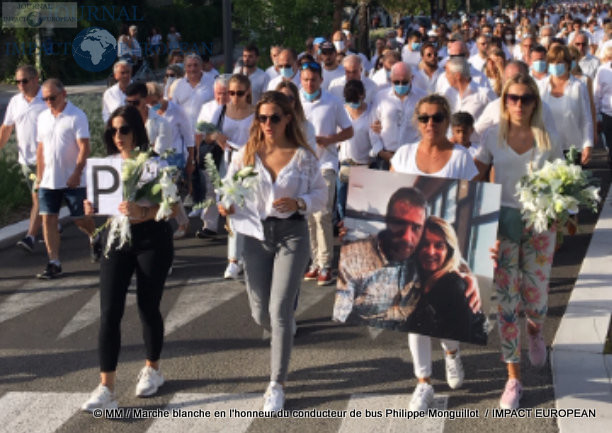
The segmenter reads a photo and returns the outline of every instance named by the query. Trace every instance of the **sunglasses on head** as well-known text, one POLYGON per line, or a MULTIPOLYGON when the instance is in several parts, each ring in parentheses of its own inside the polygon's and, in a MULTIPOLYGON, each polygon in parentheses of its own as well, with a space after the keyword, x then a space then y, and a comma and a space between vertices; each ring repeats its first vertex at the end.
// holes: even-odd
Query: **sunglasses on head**
POLYGON ((306 62, 301 65, 301 70, 310 69, 316 70, 319 71, 321 70, 321 66, 318 63, 314 62, 306 62))
POLYGON ((43 101, 48 102, 46 101, 53 102, 56 100, 56 99, 58 95, 51 95, 53 96, 42 97, 43 101))
POLYGON ((110 130, 112 136, 115 136, 117 132, 118 131, 120 135, 125 135, 129 134, 132 130, 132 128, 131 127, 127 125, 123 125, 123 126, 118 127, 120 128, 111 127, 110 130))
POLYGON ((126 103, 133 106, 136 106, 140 105, 140 99, 131 100, 127 100, 126 98, 126 103))
POLYGON ((407 81, 400 80, 396 80, 392 82, 395 85, 406 85, 410 84, 410 81, 406 80, 407 81))
POLYGON ((15 81, 17 85, 22 84, 24 85, 28 83, 29 81, 29 79, 23 79, 21 80, 15 80, 15 81))
POLYGON ((436 113, 432 115, 427 115, 425 114, 417 116, 417 120, 421 123, 423 124, 427 124, 428 123, 430 119, 435 123, 440 123, 444 120, 446 116, 442 113, 436 113))
POLYGON ((506 96, 506 100, 513 103, 513 104, 517 104, 519 100, 524 105, 528 105, 534 102, 536 98, 535 97, 534 95, 530 94, 519 95, 513 94, 507 94, 506 96))
POLYGON ((259 115, 257 116, 258 120, 261 124, 266 124, 268 120, 270 120, 272 124, 277 124, 281 121, 281 117, 277 114, 274 114, 269 116, 265 115, 259 115))

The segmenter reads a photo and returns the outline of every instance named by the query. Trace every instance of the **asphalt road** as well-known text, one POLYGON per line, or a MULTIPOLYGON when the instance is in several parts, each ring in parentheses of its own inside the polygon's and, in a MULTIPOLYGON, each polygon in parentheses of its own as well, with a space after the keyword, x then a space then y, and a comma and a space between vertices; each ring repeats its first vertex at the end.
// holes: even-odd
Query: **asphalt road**
MULTIPOLYGON (((555 417, 501 418, 493 417, 505 380, 505 367, 500 358, 497 330, 492 331, 487 347, 462 344, 462 358, 466 373, 465 385, 459 390, 450 390, 445 382, 443 354, 434 339, 433 385, 436 391, 435 408, 451 410, 457 419, 444 418, 407 419, 406 409, 415 383, 406 335, 390 331, 372 332, 368 328, 340 325, 330 321, 335 288, 303 283, 297 318, 299 328, 291 361, 286 408, 292 417, 277 419, 258 418, 242 411, 260 410, 269 372, 269 341, 262 339, 262 330, 251 320, 243 281, 226 281, 220 278, 225 267, 225 238, 202 240, 191 237, 176 242, 175 268, 167 283, 162 305, 167 335, 162 356, 162 369, 167 381, 157 396, 143 400, 133 396, 137 375, 143 363, 144 351, 134 293, 130 293, 122 325, 123 337, 118 373, 117 392, 121 408, 159 410, 153 419, 133 410, 120 419, 96 419, 78 408, 98 383, 97 336, 99 316, 97 287, 98 266, 89 262, 86 237, 68 223, 62 237, 61 255, 65 277, 46 283, 32 278, 47 263, 43 243, 30 255, 8 245, 0 250, 0 431, 5 432, 131 432, 156 431, 293 432, 429 431, 434 432, 513 431, 557 432, 555 417), (191 410, 198 418, 179 418, 173 409, 191 410)), ((550 346, 587 248, 596 217, 586 214, 580 216, 580 233, 567 239, 555 257, 550 289, 549 312, 544 334, 550 346)), ((554 397, 550 365, 534 372, 523 357, 524 408, 554 409, 554 397)), ((600 152, 592 165, 607 191, 610 175, 600 152)), ((197 229, 197 221, 192 219, 191 234, 197 229)))

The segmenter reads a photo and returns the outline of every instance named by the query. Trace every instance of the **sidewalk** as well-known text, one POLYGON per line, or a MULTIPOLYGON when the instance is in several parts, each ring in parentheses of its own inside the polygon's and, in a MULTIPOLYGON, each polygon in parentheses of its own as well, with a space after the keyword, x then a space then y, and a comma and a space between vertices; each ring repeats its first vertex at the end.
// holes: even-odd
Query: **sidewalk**
POLYGON ((586 421, 573 417, 558 417, 557 422, 561 433, 583 433, 587 427, 589 433, 602 433, 611 431, 612 423, 612 355, 604 355, 603 350, 612 312, 612 189, 610 189, 597 223, 577 280, 551 347, 551 362, 555 395, 555 404, 557 409, 583 409, 596 411, 596 418, 590 418, 586 421))

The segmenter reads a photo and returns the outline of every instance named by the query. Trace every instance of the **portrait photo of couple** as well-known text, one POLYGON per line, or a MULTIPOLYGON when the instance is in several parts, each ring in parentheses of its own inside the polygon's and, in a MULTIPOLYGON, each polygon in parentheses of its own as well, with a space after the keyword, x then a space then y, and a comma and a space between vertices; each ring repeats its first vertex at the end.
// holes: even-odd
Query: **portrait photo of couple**
POLYGON ((487 316, 490 306, 493 266, 490 250, 495 244, 499 214, 501 186, 493 184, 369 170, 364 168, 355 168, 351 173, 344 226, 346 230, 340 252, 338 279, 333 317, 336 321, 396 330, 485 345, 489 327, 487 316))

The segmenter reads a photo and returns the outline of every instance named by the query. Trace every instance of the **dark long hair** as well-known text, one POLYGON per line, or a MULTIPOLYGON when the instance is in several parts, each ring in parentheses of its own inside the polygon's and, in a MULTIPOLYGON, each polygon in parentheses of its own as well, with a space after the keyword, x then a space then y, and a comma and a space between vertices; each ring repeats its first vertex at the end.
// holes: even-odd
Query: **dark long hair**
POLYGON ((131 127, 134 141, 134 147, 138 147, 142 151, 148 150, 149 145, 149 141, 141 115, 137 108, 130 105, 126 105, 118 108, 111 114, 106 124, 106 128, 104 132, 103 140, 105 144, 108 156, 119 153, 119 150, 116 146, 113 139, 114 138, 111 131, 113 118, 121 117, 126 121, 127 125, 131 127))

